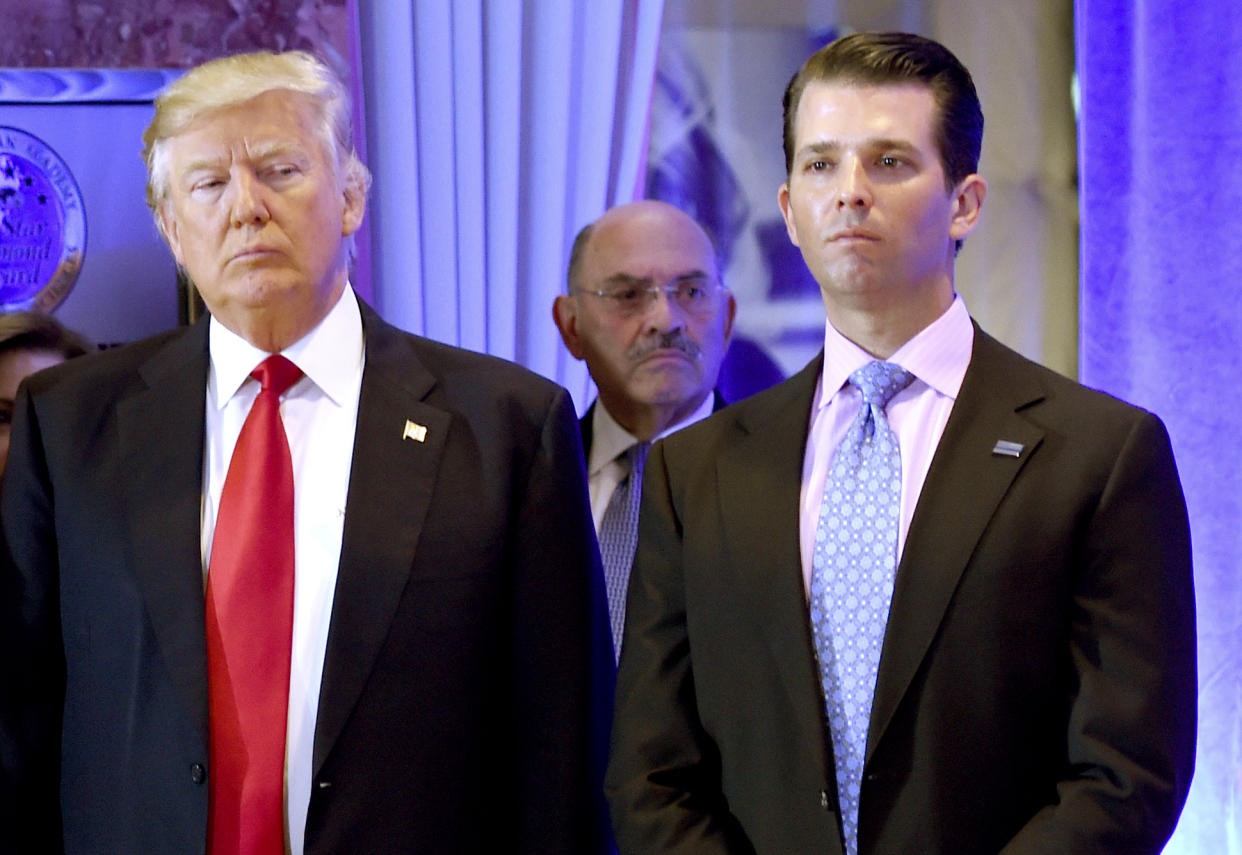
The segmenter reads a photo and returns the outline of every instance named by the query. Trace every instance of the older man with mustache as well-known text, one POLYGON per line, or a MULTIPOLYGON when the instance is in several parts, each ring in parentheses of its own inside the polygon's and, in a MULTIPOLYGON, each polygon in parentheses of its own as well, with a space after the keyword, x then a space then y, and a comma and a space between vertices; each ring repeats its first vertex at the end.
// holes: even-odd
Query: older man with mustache
POLYGON ((619 655, 624 620, 625 598, 636 536, 642 465, 651 442, 701 419, 725 405, 714 387, 732 332, 737 303, 722 282, 717 252, 703 228, 685 213, 664 202, 645 200, 614 207, 579 232, 572 247, 568 270, 568 294, 557 297, 552 312, 566 346, 576 358, 585 360, 600 395, 581 420, 593 514, 604 560, 615 652, 619 655))

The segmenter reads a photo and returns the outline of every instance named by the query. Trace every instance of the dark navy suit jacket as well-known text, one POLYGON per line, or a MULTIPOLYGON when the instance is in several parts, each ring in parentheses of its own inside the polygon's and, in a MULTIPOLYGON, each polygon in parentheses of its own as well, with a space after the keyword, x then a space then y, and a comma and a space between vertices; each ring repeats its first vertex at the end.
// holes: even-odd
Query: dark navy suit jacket
MULTIPOLYGON (((341 554, 317 716, 306 853, 579 853, 597 849, 602 816, 599 707, 611 693, 606 609, 573 409, 565 390, 512 364, 408 335, 383 322, 364 304, 365 360, 341 554), (425 442, 403 439, 406 419, 427 427, 425 442)), ((200 525, 207 331, 204 323, 62 366, 32 378, 21 392, 4 490, 5 563, 1 574, 0 778, 9 814, 0 829, 0 851, 193 854, 204 850, 207 812, 207 686, 200 525)))
MULTIPOLYGON (((876 684, 861 791, 860 855, 1101 855, 1155 855, 1169 837, 1185 799, 1194 764, 1196 707, 1194 603, 1187 515, 1168 437, 1156 416, 1078 385, 1024 359, 976 329, 973 356, 916 505, 897 574, 876 684), (1001 439, 1022 446, 1017 455, 995 450, 1001 439)), ((656 443, 646 466, 638 548, 630 586, 607 787, 621 853, 841 853, 833 761, 804 592, 798 530, 801 473, 819 359, 798 375, 656 443)))

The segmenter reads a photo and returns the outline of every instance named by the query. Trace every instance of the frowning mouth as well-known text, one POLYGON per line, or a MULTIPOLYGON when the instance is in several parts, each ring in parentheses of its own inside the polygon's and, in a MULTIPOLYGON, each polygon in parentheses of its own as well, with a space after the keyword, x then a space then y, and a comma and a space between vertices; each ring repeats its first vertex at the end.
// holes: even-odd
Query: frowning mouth
POLYGON ((642 354, 637 361, 644 362, 652 362, 668 360, 673 360, 689 362, 694 362, 697 358, 697 354, 692 354, 681 348, 674 347, 672 348, 663 348, 650 350, 642 354))
POLYGON ((844 243, 853 242, 862 242, 879 241, 879 236, 867 230, 855 228, 850 228, 841 230, 830 235, 828 242, 840 242, 844 243))
POLYGON ((248 247, 236 253, 230 258, 230 263, 239 262, 243 263, 259 261, 279 254, 275 248, 261 245, 248 247))

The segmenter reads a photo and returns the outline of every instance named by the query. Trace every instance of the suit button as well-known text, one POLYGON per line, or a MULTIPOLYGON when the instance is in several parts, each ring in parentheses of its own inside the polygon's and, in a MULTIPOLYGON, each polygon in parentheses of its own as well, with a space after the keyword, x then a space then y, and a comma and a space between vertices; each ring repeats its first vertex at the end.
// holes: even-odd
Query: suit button
POLYGON ((191 765, 190 773, 192 781, 196 784, 201 784, 206 780, 207 774, 205 766, 200 763, 195 763, 191 765))
POLYGON ((825 790, 821 790, 819 794, 821 808, 825 809, 829 809, 830 805, 828 792, 825 790))

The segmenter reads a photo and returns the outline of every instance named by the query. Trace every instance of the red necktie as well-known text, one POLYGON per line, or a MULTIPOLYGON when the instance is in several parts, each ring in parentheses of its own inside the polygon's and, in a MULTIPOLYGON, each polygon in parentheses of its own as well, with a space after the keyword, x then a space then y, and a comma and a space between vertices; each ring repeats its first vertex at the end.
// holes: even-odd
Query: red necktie
POLYGON ((210 731, 208 852, 212 855, 281 855, 284 851, 284 772, 294 584, 294 490, 291 457, 279 410, 280 397, 303 373, 287 359, 276 354, 266 359, 251 374, 262 386, 238 437, 221 495, 212 544, 207 584, 206 611, 210 731))

